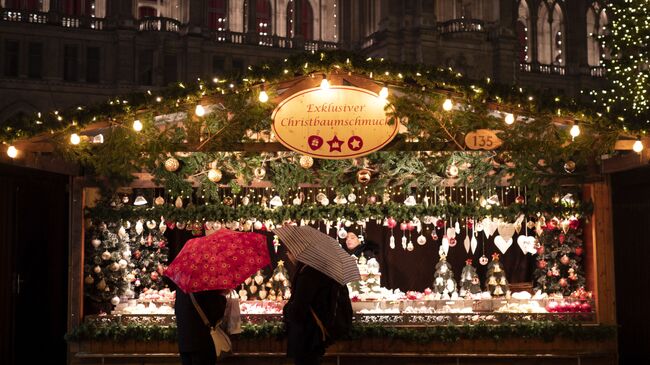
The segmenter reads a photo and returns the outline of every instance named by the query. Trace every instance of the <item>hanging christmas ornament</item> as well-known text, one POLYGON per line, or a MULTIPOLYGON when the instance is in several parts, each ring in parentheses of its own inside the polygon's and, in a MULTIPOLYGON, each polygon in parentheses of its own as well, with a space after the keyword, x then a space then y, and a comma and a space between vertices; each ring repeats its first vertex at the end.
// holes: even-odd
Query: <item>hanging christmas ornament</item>
POLYGON ((261 180, 265 178, 266 172, 265 168, 262 166, 255 168, 253 172, 254 173, 254 177, 258 180, 261 180))
POLYGON ((394 218, 390 217, 386 219, 386 226, 391 229, 395 228, 397 224, 397 222, 394 218))
POLYGON ((403 235, 401 239, 401 244, 403 249, 406 249, 407 247, 407 240, 406 236, 403 235))
POLYGON ((269 204, 273 208, 279 207, 283 205, 281 198, 277 195, 271 199, 271 200, 269 204))
POLYGON ((439 237, 436 232, 436 231, 435 227, 431 233, 431 238, 435 241, 436 241, 440 238, 439 237))
POLYGON ((334 202, 338 205, 343 205, 347 203, 347 199, 343 196, 342 195, 338 195, 334 198, 334 202))
POLYGON ((357 178, 358 182, 362 184, 366 184, 370 182, 371 178, 371 172, 367 169, 362 169, 357 172, 357 178))
POLYGON ((327 199, 327 196, 323 193, 321 192, 316 195, 316 201, 320 203, 325 199, 327 199))
POLYGON ((308 169, 312 167, 314 163, 313 157, 304 155, 302 157, 301 155, 299 162, 301 167, 305 169, 308 169))
POLYGON ((182 196, 178 196, 176 199, 174 204, 176 208, 182 208, 183 206, 183 201, 181 197, 182 196))
POLYGON ((120 259, 118 263, 120 269, 126 269, 126 268, 128 264, 126 260, 124 259, 120 259))
POLYGON ((392 234, 389 239, 389 246, 391 249, 395 249, 396 245, 395 242, 395 238, 392 234))
POLYGON ((112 298, 111 299, 111 304, 116 305, 120 304, 120 297, 117 296, 117 295, 112 298))
POLYGON ((294 206, 295 205, 301 205, 302 202, 300 198, 299 197, 295 197, 297 198, 294 198, 292 202, 294 206))
POLYGON ((170 157, 164 162, 164 166, 167 171, 172 172, 177 171, 180 166, 180 164, 178 160, 173 157, 170 157))
POLYGON ((220 181, 222 178, 222 173, 220 169, 215 168, 211 168, 208 172, 207 175, 208 179, 212 182, 216 183, 220 181))
POLYGON ((518 204, 524 204, 525 202, 525 198, 522 196, 520 195, 515 198, 515 203, 518 204))
POLYGON ((565 265, 569 264, 570 260, 570 259, 566 254, 564 255, 560 258, 560 262, 564 265, 565 265))
POLYGON ((94 278, 90 275, 89 275, 85 277, 84 282, 85 284, 89 285, 94 283, 94 278))
POLYGON ((460 234, 460 225, 458 221, 456 221, 454 226, 455 232, 456 234, 460 234))
POLYGON ((412 242, 409 241, 406 247, 407 251, 412 251, 414 250, 414 246, 412 242))
POLYGON ((181 230, 185 229, 186 225, 186 222, 184 222, 178 221, 180 222, 176 222, 176 229, 177 227, 180 231, 181 230))
POLYGON ((369 204, 376 204, 377 202, 377 197, 374 195, 372 195, 368 197, 367 200, 369 204))
POLYGON ((482 265, 487 265, 489 260, 488 259, 485 255, 482 255, 479 259, 479 263, 482 265))
POLYGON ((575 171, 576 167, 576 163, 574 161, 568 160, 564 165, 564 170, 568 173, 572 173, 575 171))
POLYGON ((155 221, 151 220, 150 220, 146 222, 146 225, 149 230, 152 230, 156 228, 157 224, 155 221))
POLYGON ((405 199, 404 204, 407 206, 414 206, 416 205, 416 201, 414 196, 412 194, 405 199))
POLYGON ((94 248, 98 248, 101 244, 101 240, 100 240, 96 238, 95 238, 91 240, 91 243, 94 248))
POLYGON ((347 200, 352 203, 353 202, 355 202, 357 198, 355 194, 354 193, 350 193, 349 195, 348 193, 347 200))
POLYGON ((99 274, 101 271, 101 267, 97 265, 93 268, 94 273, 99 274))
POLYGON ((420 246, 421 244, 421 246, 426 244, 426 237, 422 235, 419 235, 416 240, 416 241, 420 246))
POLYGON ((232 206, 234 203, 234 199, 230 196, 225 196, 223 199, 223 204, 227 206, 232 206))
POLYGON ((263 223, 260 221, 255 221, 253 224, 253 229, 257 230, 261 230, 263 227, 263 223))
POLYGON ((164 234, 167 228, 167 226, 164 221, 164 220, 161 219, 161 221, 158 227, 158 228, 162 235, 163 234, 164 234))
POLYGON ((246 206, 250 204, 250 198, 248 196, 244 196, 241 201, 242 205, 246 206))
POLYGON ((454 164, 448 165, 445 171, 446 176, 450 178, 455 178, 457 177, 459 173, 459 168, 454 164))
POLYGON ((347 231, 343 228, 340 228, 337 233, 339 238, 342 239, 346 239, 347 235, 347 231))
POLYGON ((110 252, 106 250, 107 251, 105 251, 101 254, 101 258, 104 260, 109 260, 111 258, 111 254, 110 252))
POLYGON ((129 260, 132 254, 130 250, 130 249, 127 248, 126 250, 122 252, 122 256, 123 258, 128 260, 128 258, 129 260))
POLYGON ((142 233, 144 229, 143 225, 143 221, 141 220, 136 221, 135 230, 138 235, 142 234, 142 233))
POLYGON ((114 272, 118 271, 120 269, 120 265, 116 262, 114 262, 109 266, 109 270, 113 271, 114 272))
POLYGON ((160 206, 164 204, 165 203, 165 199, 161 196, 159 196, 154 199, 154 204, 158 206, 160 206))

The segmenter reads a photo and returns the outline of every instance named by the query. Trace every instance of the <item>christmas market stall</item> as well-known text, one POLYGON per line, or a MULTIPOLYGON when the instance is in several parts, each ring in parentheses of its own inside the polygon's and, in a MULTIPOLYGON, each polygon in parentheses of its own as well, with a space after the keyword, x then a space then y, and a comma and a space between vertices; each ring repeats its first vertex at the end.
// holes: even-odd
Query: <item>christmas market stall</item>
POLYGON ((542 353, 548 361, 571 358, 607 364, 616 358, 614 290, 610 189, 600 156, 615 153, 631 154, 638 141, 613 114, 559 95, 551 95, 481 80, 468 80, 451 69, 399 64, 342 52, 300 54, 278 62, 252 66, 241 75, 173 85, 168 88, 112 98, 108 103, 28 117, 18 128, 0 133, 16 160, 29 160, 34 152, 52 152, 83 168, 71 188, 73 200, 70 284, 69 346, 71 363, 89 363, 132 358, 143 364, 177 359, 173 310, 175 293, 161 275, 188 239, 225 229, 263 233, 271 253, 271 265, 244 280, 233 295, 239 298, 244 332, 232 339, 236 356, 256 362, 283 357, 282 305, 292 294, 289 279, 292 272, 283 243, 270 231, 285 224, 310 225, 332 236, 357 260, 362 279, 349 285, 355 313, 353 335, 329 348, 327 357, 366 359, 394 354, 457 357, 535 357, 542 353))

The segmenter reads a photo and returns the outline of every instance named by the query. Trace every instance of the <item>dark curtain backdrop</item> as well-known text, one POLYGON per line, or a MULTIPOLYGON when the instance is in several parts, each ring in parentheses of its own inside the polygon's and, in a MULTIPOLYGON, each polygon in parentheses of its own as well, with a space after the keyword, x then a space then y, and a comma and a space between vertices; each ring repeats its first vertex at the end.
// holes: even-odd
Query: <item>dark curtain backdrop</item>
POLYGON ((650 278, 647 261, 650 257, 650 237, 647 233, 650 226, 650 168, 645 168, 612 175, 612 200, 613 212, 616 303, 619 343, 620 364, 641 364, 650 362, 650 328, 648 324, 648 311, 646 306, 650 301, 650 295, 648 289, 650 278))
MULTIPOLYGON (((432 285, 435 269, 435 265, 439 260, 438 253, 442 236, 442 230, 438 231, 439 240, 434 242, 431 236, 431 226, 426 226, 422 233, 427 239, 427 243, 421 247, 416 241, 418 234, 415 230, 410 233, 415 247, 413 251, 403 250, 401 246, 402 231, 398 228, 394 229, 396 248, 392 250, 389 246, 390 229, 371 221, 364 232, 365 239, 379 245, 379 251, 378 260, 380 264, 382 276, 381 278, 382 286, 393 289, 421 291, 432 285)), ((467 253, 463 245, 465 234, 463 227, 457 238, 458 244, 450 249, 447 259, 452 266, 456 279, 460 281, 460 274, 467 258, 472 258, 483 284, 487 266, 479 265, 479 259, 483 252, 483 244, 485 244, 485 255, 491 259, 492 253, 499 252, 493 242, 493 235, 488 241, 481 231, 478 236, 478 246, 475 254, 467 253)), ((531 254, 524 255, 515 240, 519 237, 515 234, 512 245, 500 258, 504 265, 509 283, 532 282, 532 275, 535 265, 535 259, 531 254)), ((176 229, 167 231, 166 235, 169 240, 171 258, 175 257, 185 242, 193 237, 189 231, 176 229)), ((268 232, 259 232, 266 235, 272 262, 282 259, 287 263, 287 268, 291 273, 292 267, 288 262, 284 248, 280 247, 278 254, 274 253, 272 242, 273 235, 268 232)), ((335 229, 331 229, 330 235, 334 236, 335 229)), ((345 245, 344 240, 339 240, 340 244, 345 245)), ((324 232, 324 224, 321 228, 324 232)), ((353 230, 358 233, 358 229, 353 230)), ((267 274, 271 272, 267 269, 267 274)))

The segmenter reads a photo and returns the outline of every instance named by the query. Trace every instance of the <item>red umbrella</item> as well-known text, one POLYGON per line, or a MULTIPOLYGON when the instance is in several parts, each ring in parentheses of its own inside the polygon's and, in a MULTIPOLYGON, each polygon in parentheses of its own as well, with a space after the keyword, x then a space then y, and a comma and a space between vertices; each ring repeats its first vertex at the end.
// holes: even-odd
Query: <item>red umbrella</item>
POLYGON ((175 282, 185 293, 191 293, 208 290, 231 289, 235 288, 262 267, 271 264, 265 236, 251 232, 236 232, 223 228, 207 236, 189 240, 163 274, 175 282))

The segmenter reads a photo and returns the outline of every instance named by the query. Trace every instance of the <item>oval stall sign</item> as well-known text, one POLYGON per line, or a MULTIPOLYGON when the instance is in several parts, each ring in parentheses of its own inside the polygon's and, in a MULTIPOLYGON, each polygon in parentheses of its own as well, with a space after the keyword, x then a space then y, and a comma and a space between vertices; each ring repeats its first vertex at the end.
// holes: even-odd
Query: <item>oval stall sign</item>
POLYGON ((386 101, 373 92, 360 88, 345 86, 333 86, 328 89, 314 88, 301 91, 289 97, 280 103, 273 112, 273 129, 277 139, 285 146, 292 150, 318 158, 329 159, 344 159, 362 156, 380 149, 392 140, 397 133, 399 125, 397 121, 392 121, 385 111, 386 101))

